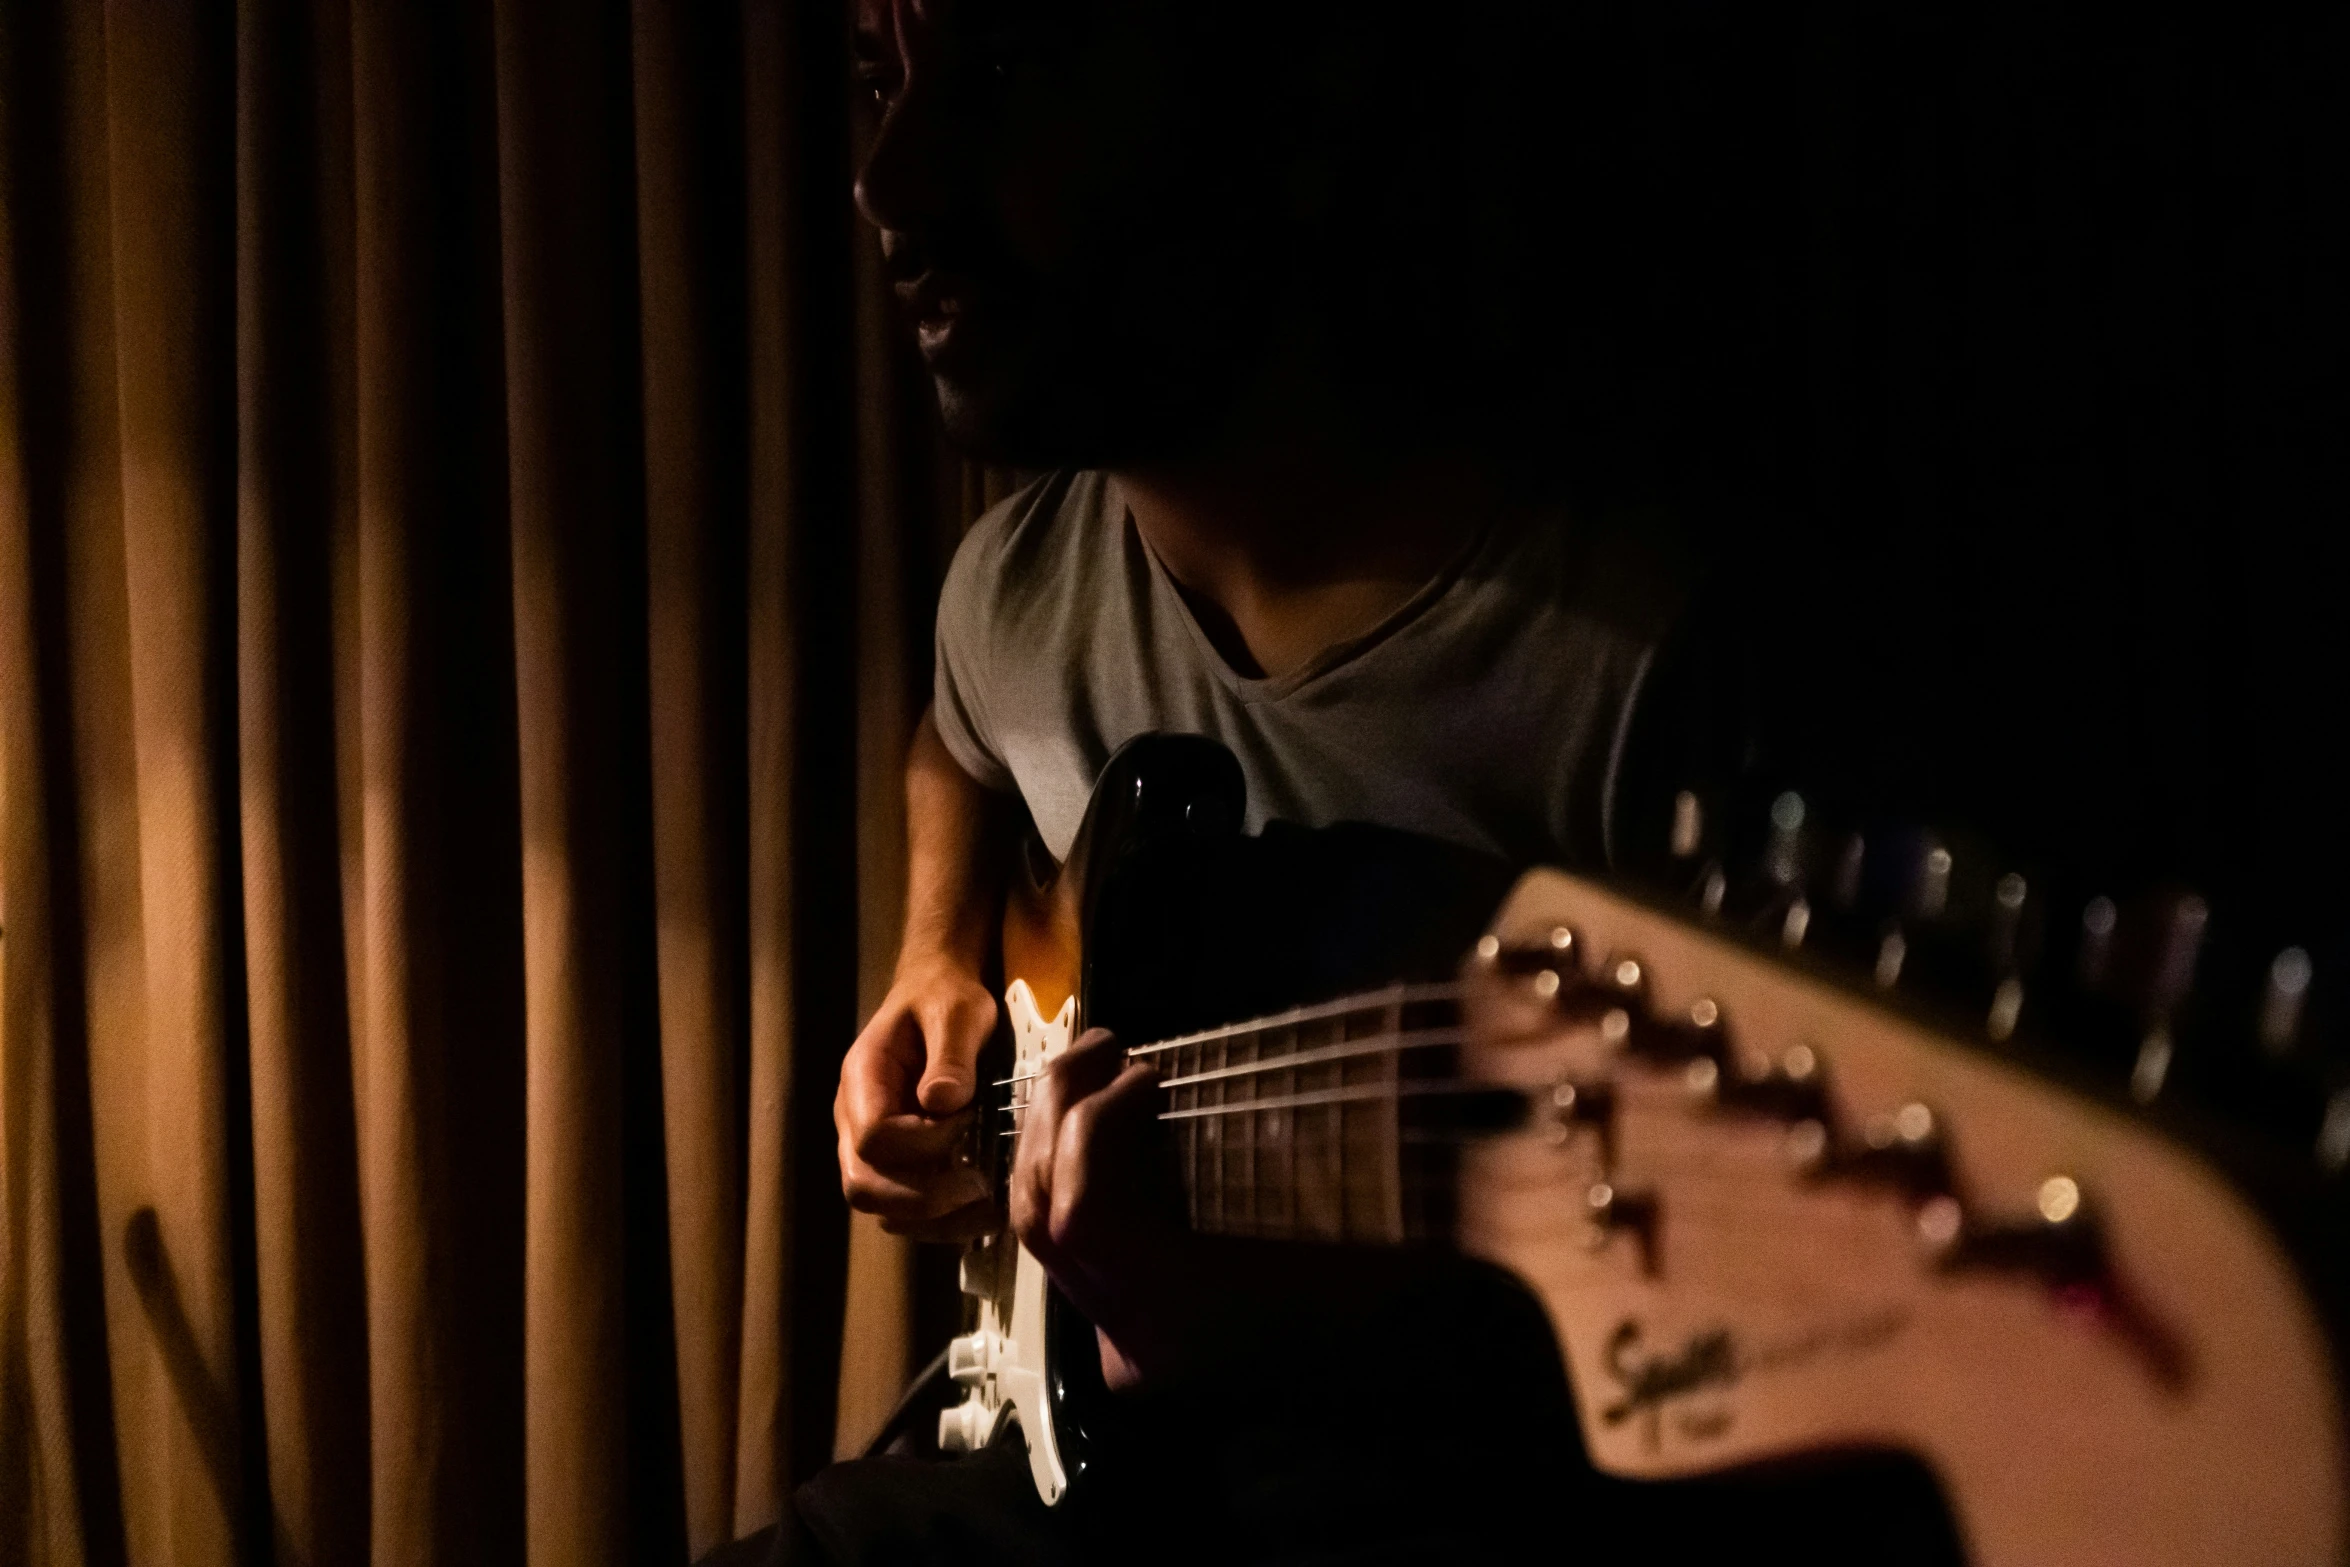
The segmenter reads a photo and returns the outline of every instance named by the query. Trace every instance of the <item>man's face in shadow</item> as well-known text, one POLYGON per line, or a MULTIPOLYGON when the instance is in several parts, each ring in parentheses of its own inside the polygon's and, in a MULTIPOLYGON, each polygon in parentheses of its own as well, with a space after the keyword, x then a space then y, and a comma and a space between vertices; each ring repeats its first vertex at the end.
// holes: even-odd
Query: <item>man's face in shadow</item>
POLYGON ((1286 260, 1274 216, 1278 129, 1260 67, 1228 25, 1233 8, 1190 0, 857 0, 856 63, 869 116, 856 192, 859 208, 880 232, 889 278, 914 323, 950 435, 979 456, 1026 466, 1111 466, 1174 456, 1210 428, 1267 344, 1286 260))

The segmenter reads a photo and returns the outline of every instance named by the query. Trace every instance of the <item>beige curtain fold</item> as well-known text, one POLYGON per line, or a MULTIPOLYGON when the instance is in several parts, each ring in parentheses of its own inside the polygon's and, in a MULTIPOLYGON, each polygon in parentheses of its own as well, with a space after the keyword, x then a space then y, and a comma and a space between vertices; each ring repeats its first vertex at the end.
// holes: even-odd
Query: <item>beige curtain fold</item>
POLYGON ((774 1519, 791 1484, 874 1430, 947 1305, 941 1270, 843 1213, 828 1112, 838 1055, 886 984, 901 912, 903 747, 927 690, 929 608, 960 526, 1003 485, 943 456, 849 193, 845 6, 372 0, 16 0, 0 30, 0 1563, 677 1562, 774 1519))

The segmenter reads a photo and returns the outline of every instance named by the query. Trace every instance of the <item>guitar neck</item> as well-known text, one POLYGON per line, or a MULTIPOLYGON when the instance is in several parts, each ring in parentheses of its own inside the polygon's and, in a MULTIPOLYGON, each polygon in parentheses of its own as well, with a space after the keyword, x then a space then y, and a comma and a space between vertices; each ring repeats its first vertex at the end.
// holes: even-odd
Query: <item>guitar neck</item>
POLYGON ((1157 1065, 1166 1101, 1160 1117, 1172 1130, 1193 1228, 1202 1232, 1299 1241, 1393 1244, 1444 1239, 1451 1233, 1456 1113, 1462 1101, 1457 1069, 1463 1026, 1458 985, 1400 985, 1138 1048, 1129 1054, 1157 1065))

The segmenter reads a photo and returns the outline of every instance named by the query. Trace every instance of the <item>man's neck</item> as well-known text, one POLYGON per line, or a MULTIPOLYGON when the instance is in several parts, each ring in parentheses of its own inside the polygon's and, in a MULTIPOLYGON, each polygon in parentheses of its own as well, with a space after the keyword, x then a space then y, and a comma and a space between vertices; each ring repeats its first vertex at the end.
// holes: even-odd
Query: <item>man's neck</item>
POLYGON ((1382 464, 1292 447, 1286 450, 1111 474, 1144 540, 1169 572, 1219 651, 1241 675, 1279 677, 1302 667, 1327 648, 1370 630, 1429 582, 1495 508, 1491 482, 1472 461, 1444 454, 1382 464))

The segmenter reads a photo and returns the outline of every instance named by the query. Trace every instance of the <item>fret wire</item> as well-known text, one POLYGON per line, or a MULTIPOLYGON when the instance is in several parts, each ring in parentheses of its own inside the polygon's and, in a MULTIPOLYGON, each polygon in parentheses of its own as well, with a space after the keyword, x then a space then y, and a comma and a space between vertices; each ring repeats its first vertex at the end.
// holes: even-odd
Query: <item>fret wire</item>
MULTIPOLYGON (((1403 1125, 1398 1121, 1396 1136, 1386 1146, 1386 1152, 1394 1163, 1386 1173, 1396 1192, 1396 1202, 1391 1210, 1398 1238, 1408 1238, 1412 1224, 1403 1204, 1403 1125)), ((1386 1016, 1386 1028, 1403 1030, 1403 1007, 1392 1008, 1386 1016)), ((1394 1071, 1400 1089, 1403 1076, 1403 1056, 1382 1063, 1383 1071, 1394 1071)))
MULTIPOLYGON (((1284 1140, 1284 1158, 1287 1174, 1285 1209, 1285 1232, 1293 1237, 1298 1232, 1300 1200, 1298 1173, 1299 1154, 1296 1116, 1293 1111, 1285 1111, 1287 1118, 1284 1140)), ((1292 1025, 1288 1031, 1287 1071, 1283 1074, 1281 1086, 1285 1092, 1294 1093, 1298 1088, 1296 1063, 1302 1052, 1298 1026, 1292 1025)))
MULTIPOLYGON (((1213 1144, 1215 1171, 1215 1224, 1219 1233, 1227 1229, 1225 1205, 1225 1160, 1224 1125, 1220 1119, 1203 1120, 1205 1134, 1213 1144)), ((1216 1040, 1220 1065, 1228 1064, 1229 1035, 1219 1035, 1216 1040)), ((1215 1089, 1219 1109, 1224 1103, 1227 1090, 1223 1082, 1218 1082, 1215 1089)))
MULTIPOLYGON (((1343 1242, 1347 1237, 1346 1113, 1344 1102, 1333 1100, 1329 1105, 1331 1128, 1330 1138, 1336 1207, 1335 1222, 1336 1238, 1343 1242)), ((1334 1063, 1337 1086, 1345 1087, 1347 1072, 1346 1064, 1334 1063)))
MULTIPOLYGON (((1247 1199, 1245 1216, 1242 1221, 1248 1233, 1256 1233, 1260 1219, 1259 1206, 1256 1199, 1257 1173, 1256 1147, 1257 1141, 1257 1117, 1252 1114, 1245 1126, 1248 1135, 1242 1149, 1242 1186, 1247 1199)), ((1261 1039, 1253 1034, 1234 1042, 1251 1052, 1251 1060, 1243 1066, 1253 1067, 1261 1053, 1261 1039)))
POLYGON ((1254 1019, 1131 1048, 1127 1055, 1136 1056, 1227 1040, 1244 1033, 1289 1027, 1295 1024, 1326 1020, 1344 1015, 1435 1002, 1460 1000, 1465 988, 1457 982, 1412 985, 1399 985, 1254 1019))
MULTIPOLYGON (((1192 1123, 1182 1127, 1186 1140, 1185 1151, 1188 1173, 1186 1188, 1187 1203, 1193 1229, 1201 1228, 1201 1216, 1198 1192, 1202 1130, 1200 1125, 1192 1123)), ((1199 1096, 1197 1088, 1190 1091, 1190 1102, 1196 1106, 1199 1096)))

